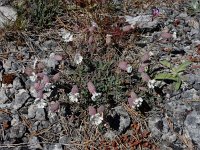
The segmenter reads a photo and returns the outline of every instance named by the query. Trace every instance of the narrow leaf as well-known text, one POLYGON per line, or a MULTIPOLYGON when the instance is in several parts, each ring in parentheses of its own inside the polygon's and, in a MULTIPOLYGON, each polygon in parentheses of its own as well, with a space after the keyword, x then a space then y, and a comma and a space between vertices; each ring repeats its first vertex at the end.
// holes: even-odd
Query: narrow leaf
POLYGON ((169 73, 159 73, 161 74, 157 74, 154 79, 159 80, 172 80, 177 81, 178 80, 176 76, 175 78, 174 75, 169 73))
POLYGON ((166 60, 162 60, 164 61, 160 61, 161 64, 166 67, 171 68, 171 63, 166 60))
POLYGON ((183 63, 176 68, 174 68, 176 74, 181 72, 185 70, 191 63, 192 62, 187 61, 183 63))
POLYGON ((175 84, 175 90, 179 90, 181 86, 182 82, 180 78, 178 78, 177 82, 175 84))

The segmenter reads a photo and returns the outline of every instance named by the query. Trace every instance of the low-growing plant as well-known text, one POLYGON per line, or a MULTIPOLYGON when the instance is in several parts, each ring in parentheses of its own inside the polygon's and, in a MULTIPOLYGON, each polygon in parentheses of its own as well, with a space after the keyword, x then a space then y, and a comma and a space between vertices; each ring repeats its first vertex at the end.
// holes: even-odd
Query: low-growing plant
POLYGON ((181 75, 181 73, 185 71, 187 67, 192 63, 188 61, 184 62, 178 66, 173 66, 169 61, 163 60, 165 61, 160 61, 161 64, 169 69, 167 72, 164 72, 156 74, 155 78, 153 79, 158 80, 168 80, 173 81, 173 87, 176 89, 174 90, 179 90, 181 86, 182 82, 181 75))
POLYGON ((199 13, 200 11, 200 1, 198 0, 192 0, 189 4, 189 11, 191 14, 192 15, 196 13, 199 13))

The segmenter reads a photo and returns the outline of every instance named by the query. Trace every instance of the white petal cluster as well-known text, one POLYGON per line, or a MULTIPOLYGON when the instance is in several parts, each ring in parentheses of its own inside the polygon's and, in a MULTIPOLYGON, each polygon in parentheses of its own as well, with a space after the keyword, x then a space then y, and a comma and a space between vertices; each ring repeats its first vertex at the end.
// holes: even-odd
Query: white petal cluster
POLYGON ((147 84, 147 85, 150 89, 154 89, 156 82, 156 80, 154 78, 153 80, 149 80, 147 84))
POLYGON ((132 108, 136 109, 134 108, 136 107, 140 107, 142 105, 143 99, 140 97, 136 99, 135 100, 133 103, 132 108))
POLYGON ((76 53, 74 59, 74 61, 77 65, 81 63, 83 59, 83 57, 79 54, 81 53, 76 53))
POLYGON ((29 77, 32 82, 35 82, 37 78, 37 76, 33 71, 31 76, 29 76, 29 77))
POLYGON ((73 41, 73 35, 71 33, 64 29, 61 29, 59 33, 60 37, 61 35, 62 37, 65 42, 69 42, 73 41))
POLYGON ((103 113, 102 115, 98 113, 94 114, 96 115, 93 115, 90 117, 90 121, 92 124, 97 126, 102 123, 103 119, 103 113))
POLYGON ((95 93, 97 92, 93 93, 91 99, 93 100, 91 101, 96 101, 96 98, 102 95, 100 94, 102 93, 95 93))
POLYGON ((128 66, 126 69, 128 73, 131 73, 132 71, 132 67, 133 66, 129 65, 128 66))
POLYGON ((74 93, 71 92, 68 94, 70 102, 78 102, 78 99, 80 95, 79 94, 79 93, 72 94, 74 93))

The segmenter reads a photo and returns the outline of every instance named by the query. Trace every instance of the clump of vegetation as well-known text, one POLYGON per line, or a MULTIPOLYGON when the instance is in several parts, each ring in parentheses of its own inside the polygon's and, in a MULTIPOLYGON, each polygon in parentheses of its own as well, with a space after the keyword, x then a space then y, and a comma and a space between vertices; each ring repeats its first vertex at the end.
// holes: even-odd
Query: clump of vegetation
POLYGON ((175 90, 179 90, 181 86, 182 82, 181 75, 191 63, 191 62, 186 61, 186 62, 183 63, 178 66, 171 66, 173 65, 169 62, 165 60, 164 61, 160 61, 161 64, 169 69, 169 70, 163 73, 160 73, 156 74, 155 79, 158 80, 168 80, 173 81, 173 86, 175 90))

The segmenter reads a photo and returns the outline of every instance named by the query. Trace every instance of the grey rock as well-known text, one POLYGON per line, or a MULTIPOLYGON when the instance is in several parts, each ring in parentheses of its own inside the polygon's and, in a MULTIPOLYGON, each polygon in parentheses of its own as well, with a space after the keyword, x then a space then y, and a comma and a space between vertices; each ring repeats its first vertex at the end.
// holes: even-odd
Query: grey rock
POLYGON ((110 113, 110 115, 108 115, 108 119, 107 117, 110 126, 118 133, 116 134, 120 134, 127 129, 128 125, 129 126, 131 122, 131 120, 128 114, 125 109, 121 106, 116 106, 118 107, 113 108, 110 113))
POLYGON ((126 22, 127 22, 132 25, 133 25, 133 26, 137 24, 138 27, 141 28, 152 28, 156 27, 158 23, 158 19, 156 19, 152 20, 152 16, 150 15, 138 15, 140 16, 133 17, 129 16, 125 16, 126 22))
POLYGON ((176 134, 173 134, 169 132, 167 134, 163 134, 161 138, 163 139, 161 140, 164 140, 170 143, 171 143, 175 142, 177 138, 176 134))
POLYGON ((200 81, 199 74, 186 74, 188 75, 184 75, 183 78, 187 79, 186 80, 189 84, 200 83, 200 81))
POLYGON ((57 42, 53 40, 47 40, 49 41, 45 41, 43 44, 43 46, 47 48, 47 49, 51 49, 56 47, 57 46, 57 42))
POLYGON ((5 88, 1 88, 0 91, 0 104, 4 104, 8 99, 8 97, 7 97, 5 88))
POLYGON ((58 133, 61 132, 62 128, 61 124, 59 123, 54 125, 53 125, 52 129, 54 133, 58 133))
POLYGON ((191 90, 184 91, 181 95, 181 98, 184 99, 192 99, 197 98, 197 90, 193 89, 189 89, 191 90))
POLYGON ((10 138, 22 138, 26 130, 26 128, 23 124, 19 124, 19 125, 11 127, 10 132, 10 138))
POLYGON ((54 144, 50 144, 52 145, 46 144, 45 143, 43 150, 63 150, 62 145, 58 143, 54 144))
POLYGON ((199 113, 195 110, 193 111, 187 115, 186 120, 185 118, 184 124, 186 129, 189 134, 189 135, 194 143, 198 145, 198 148, 200 148, 200 115, 199 115, 200 113, 199 113))
POLYGON ((107 131, 104 135, 104 137, 110 140, 113 140, 117 135, 112 131, 107 131))
POLYGON ((35 119, 40 120, 46 120, 46 116, 45 112, 43 108, 38 108, 36 112, 36 114, 35 119))
POLYGON ((61 136, 59 140, 59 143, 62 144, 68 144, 71 140, 71 138, 65 135, 63 136, 61 136))
POLYGON ((193 86, 195 90, 200 90, 200 81, 199 83, 195 83, 193 86))
POLYGON ((8 4, 8 2, 11 0, 0 0, 0 6, 2 6, 8 4))
POLYGON ((5 113, 1 113, 0 116, 0 123, 3 123, 5 121, 11 121, 12 119, 9 115, 5 113))
POLYGON ((0 28, 5 28, 3 27, 7 24, 9 24, 15 21, 17 17, 17 13, 12 7, 8 6, 0 6, 0 28))
POLYGON ((23 87, 22 82, 19 77, 16 77, 13 81, 13 88, 17 90, 24 88, 23 87))
POLYGON ((48 128, 50 126, 50 122, 45 120, 41 121, 40 121, 38 125, 38 130, 40 130, 48 128))
POLYGON ((15 98, 13 102, 13 108, 16 110, 22 107, 23 104, 27 101, 30 96, 28 91, 23 89, 20 89, 18 93, 16 95, 15 93, 15 98))
POLYGON ((148 120, 148 125, 150 130, 153 137, 155 136, 159 138, 161 137, 161 131, 163 127, 163 125, 162 121, 160 117, 150 117, 148 120))
POLYGON ((174 101, 167 103, 165 106, 167 110, 168 114, 169 112, 172 117, 172 120, 175 124, 179 126, 183 126, 183 123, 186 117, 188 112, 192 110, 191 106, 188 105, 184 103, 182 103, 179 101, 174 101))
POLYGON ((30 148, 34 150, 38 149, 42 149, 42 147, 39 142, 39 139, 35 136, 33 136, 29 138, 29 142, 30 148))
POLYGON ((18 114, 16 113, 11 117, 13 118, 11 122, 12 127, 13 126, 17 126, 16 125, 20 124, 20 119, 18 114))
POLYGON ((37 106, 33 104, 34 105, 29 106, 28 111, 28 118, 34 118, 36 116, 36 112, 38 108, 37 107, 37 106))
POLYGON ((183 12, 184 13, 180 13, 178 17, 183 18, 184 18, 188 17, 187 13, 183 12))

